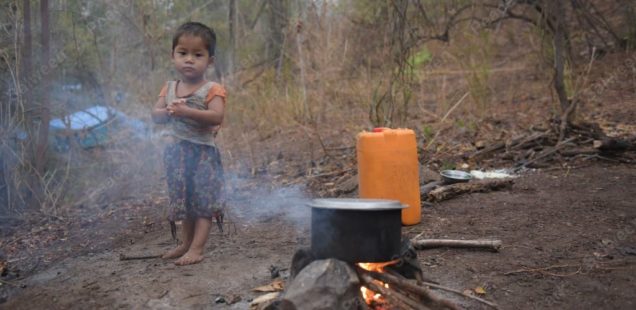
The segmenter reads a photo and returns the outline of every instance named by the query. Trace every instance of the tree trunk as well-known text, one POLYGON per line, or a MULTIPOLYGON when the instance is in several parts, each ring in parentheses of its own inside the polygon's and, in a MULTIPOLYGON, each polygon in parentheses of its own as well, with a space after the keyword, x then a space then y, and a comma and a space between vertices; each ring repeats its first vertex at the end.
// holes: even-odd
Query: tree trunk
MULTIPOLYGON (((32 67, 32 42, 31 19, 31 15, 30 0, 23 0, 23 40, 21 65, 22 69, 22 86, 26 87, 28 85, 28 81, 31 75, 32 67)), ((24 101, 28 103, 29 93, 28 91, 24 92, 25 97, 24 101)))
POLYGON ((230 0, 229 3, 228 26, 229 30, 229 34, 228 55, 227 60, 228 58, 227 72, 230 80, 233 80, 235 69, 236 64, 235 62, 236 58, 235 55, 236 51, 237 21, 237 4, 236 0, 230 0))
POLYGON ((284 39, 285 35, 284 31, 288 24, 288 4, 286 0, 268 0, 269 12, 269 38, 267 44, 267 49, 269 52, 267 59, 279 59, 279 57, 283 57, 284 39))
POLYGON ((565 56, 566 48, 566 36, 565 11, 561 1, 550 1, 550 11, 549 16, 554 19, 554 25, 555 27, 553 36, 554 52, 554 86, 560 103, 561 113, 565 113, 569 109, 570 105, 567 94, 564 81, 564 70, 566 58, 565 56))
MULTIPOLYGON (((303 26, 302 22, 303 12, 303 7, 301 1, 298 1, 299 18, 298 23, 296 29, 297 30, 296 37, 296 44, 298 56, 298 64, 300 71, 300 85, 302 92, 302 96, 303 116, 306 121, 308 121, 311 119, 311 115, 307 101, 306 83, 305 74, 305 65, 303 49, 303 26)), ((282 59, 283 55, 281 53, 280 58, 282 59)))
POLYGON ((53 69, 49 67, 50 63, 50 40, 49 17, 49 5, 48 0, 40 0, 41 30, 41 47, 42 45, 41 56, 42 78, 41 87, 39 113, 38 131, 37 138, 35 145, 35 161, 34 159, 35 171, 34 181, 32 184, 35 196, 31 201, 31 206, 37 208, 44 197, 39 183, 45 171, 46 155, 48 140, 49 129, 48 125, 50 121, 50 105, 49 101, 50 81, 50 71, 53 69))

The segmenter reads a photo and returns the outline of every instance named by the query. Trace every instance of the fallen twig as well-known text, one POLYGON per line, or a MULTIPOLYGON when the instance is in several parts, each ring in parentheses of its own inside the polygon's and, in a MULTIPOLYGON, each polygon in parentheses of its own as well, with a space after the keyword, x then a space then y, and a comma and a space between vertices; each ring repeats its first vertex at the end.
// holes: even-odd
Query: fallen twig
POLYGON ((552 148, 545 150, 538 155, 533 159, 523 164, 521 167, 527 167, 535 163, 540 160, 545 158, 557 152, 564 147, 570 142, 574 141, 577 137, 572 137, 570 138, 560 142, 552 148))
POLYGON ((434 283, 426 282, 421 282, 420 284, 434 288, 450 292, 469 298, 485 304, 492 307, 496 309, 498 309, 498 305, 492 302, 486 300, 479 297, 464 293, 464 292, 447 287, 439 285, 434 283))
POLYGON ((412 239, 411 242, 415 249, 420 250, 426 249, 443 247, 460 248, 481 248, 490 249, 495 251, 499 250, 502 244, 501 240, 463 240, 441 239, 412 239))
POLYGON ((27 285, 21 284, 16 284, 12 282, 7 281, 0 279, 0 283, 16 287, 21 288, 25 288, 26 286, 27 285))
POLYGON ((119 256, 120 261, 131 260, 138 260, 153 259, 160 258, 163 256, 161 255, 138 255, 140 256, 130 255, 120 254, 120 258, 119 256))
POLYGON ((347 172, 351 171, 355 169, 355 167, 349 167, 349 168, 333 171, 323 173, 309 176, 311 178, 317 178, 322 177, 333 176, 343 174, 347 172))
POLYGON ((537 272, 555 276, 568 276, 576 274, 580 271, 582 267, 581 264, 563 264, 561 265, 555 265, 546 267, 538 268, 523 268, 518 270, 510 271, 503 274, 506 275, 510 275, 518 273, 528 273, 537 272), (563 275, 547 272, 548 270, 555 269, 564 268, 568 268, 571 267, 578 267, 577 271, 574 272, 574 273, 563 275))
POLYGON ((529 144, 537 140, 539 140, 547 137, 552 133, 548 131, 544 131, 546 132, 539 132, 535 133, 523 138, 513 139, 508 146, 511 149, 520 149, 525 147, 529 144))
MULTIPOLYGON (((470 93, 471 92, 467 92, 452 106, 442 118, 439 123, 443 124, 446 119, 463 101, 470 93)), ((438 130, 431 140, 427 143, 424 149, 427 150, 435 141, 439 135, 440 134, 440 130, 438 130)))

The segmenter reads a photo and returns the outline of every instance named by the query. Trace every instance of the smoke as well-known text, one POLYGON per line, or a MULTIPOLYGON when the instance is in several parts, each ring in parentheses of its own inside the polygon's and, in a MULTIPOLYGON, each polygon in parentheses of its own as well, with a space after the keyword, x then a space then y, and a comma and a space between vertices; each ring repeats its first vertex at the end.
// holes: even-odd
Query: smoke
POLYGON ((229 209, 229 213, 237 217, 239 222, 248 223, 268 221, 274 219, 281 219, 293 225, 296 230, 300 231, 309 228, 309 222, 311 211, 307 204, 310 200, 303 185, 295 185, 279 187, 272 186, 273 184, 265 179, 258 180, 242 178, 230 173, 226 173, 226 201, 229 209))

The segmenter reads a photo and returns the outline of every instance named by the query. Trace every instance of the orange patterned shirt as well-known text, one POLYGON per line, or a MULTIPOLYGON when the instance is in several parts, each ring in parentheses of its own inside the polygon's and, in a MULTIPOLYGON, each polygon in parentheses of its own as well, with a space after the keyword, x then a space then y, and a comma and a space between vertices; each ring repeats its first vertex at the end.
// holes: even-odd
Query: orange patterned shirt
MULTIPOLYGON (((218 96, 223 99, 223 105, 226 101, 226 91, 224 87, 217 83, 209 81, 207 82, 197 90, 191 94, 186 96, 180 97, 176 96, 176 87, 180 81, 170 81, 165 84, 158 97, 165 97, 165 103, 171 102, 176 99, 186 99, 186 105, 191 108, 202 110, 207 110, 208 105, 214 97, 218 96)), ((198 122, 187 118, 170 118, 168 125, 168 130, 167 134, 179 139, 186 140, 194 143, 215 146, 214 139, 221 125, 211 126, 202 125, 198 122)))

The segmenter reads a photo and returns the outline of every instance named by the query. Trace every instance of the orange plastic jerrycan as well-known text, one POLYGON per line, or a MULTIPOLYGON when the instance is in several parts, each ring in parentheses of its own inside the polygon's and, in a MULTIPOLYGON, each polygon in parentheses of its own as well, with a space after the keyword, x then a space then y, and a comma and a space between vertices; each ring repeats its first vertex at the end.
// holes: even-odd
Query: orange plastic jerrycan
POLYGON ((419 179, 419 167, 415 134, 411 129, 404 129, 376 128, 371 132, 363 132, 358 134, 357 141, 357 150, 359 193, 360 198, 372 198, 398 200, 407 206, 402 212, 402 225, 413 225, 421 222, 421 213, 419 179))

